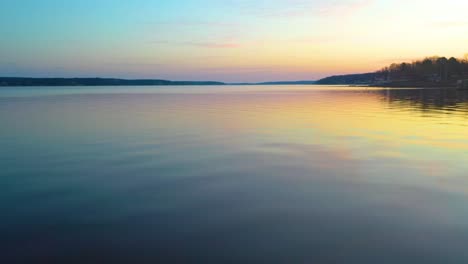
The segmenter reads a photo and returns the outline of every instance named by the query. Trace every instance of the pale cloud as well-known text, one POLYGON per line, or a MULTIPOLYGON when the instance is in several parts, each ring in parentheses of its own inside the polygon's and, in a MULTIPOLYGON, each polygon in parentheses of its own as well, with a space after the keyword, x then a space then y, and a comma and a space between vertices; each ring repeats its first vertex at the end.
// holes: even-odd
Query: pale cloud
POLYGON ((300 38, 294 39, 291 41, 294 42, 308 44, 319 44, 335 42, 340 40, 340 37, 336 36, 327 35, 325 36, 313 36, 300 38))
POLYGON ((149 43, 159 45, 170 45, 185 46, 189 46, 203 48, 225 49, 234 48, 238 48, 242 46, 240 43, 232 42, 222 42, 224 41, 216 42, 188 42, 190 41, 185 42, 181 42, 163 41, 152 41, 149 43))
POLYGON ((172 21, 168 20, 160 21, 154 21, 146 23, 150 26, 155 26, 155 25, 167 27, 200 27, 204 28, 208 27, 219 28, 231 28, 240 27, 241 25, 240 23, 232 22, 215 21, 203 20, 184 19, 180 20, 176 20, 172 21))
POLYGON ((226 43, 221 42, 217 43, 218 42, 184 42, 183 45, 188 45, 205 48, 237 48, 241 46, 239 43, 225 42, 226 43))

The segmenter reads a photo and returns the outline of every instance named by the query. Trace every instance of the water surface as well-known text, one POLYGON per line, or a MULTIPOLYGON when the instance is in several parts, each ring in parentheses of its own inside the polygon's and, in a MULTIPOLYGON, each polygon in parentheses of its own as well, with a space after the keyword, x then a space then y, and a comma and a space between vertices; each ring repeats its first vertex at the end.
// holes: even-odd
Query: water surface
POLYGON ((2 262, 108 263, 113 262, 151 263, 468 263, 468 92, 454 90, 384 89, 308 86, 215 86, 207 87, 72 87, 0 88, 0 247, 2 262))

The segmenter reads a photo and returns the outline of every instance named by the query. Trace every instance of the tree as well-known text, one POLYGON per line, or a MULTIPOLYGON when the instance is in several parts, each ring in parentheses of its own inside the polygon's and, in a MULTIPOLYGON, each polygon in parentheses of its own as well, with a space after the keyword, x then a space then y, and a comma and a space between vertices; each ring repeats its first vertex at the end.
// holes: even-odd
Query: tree
POLYGON ((461 65, 459 61, 456 58, 452 57, 448 60, 448 75, 449 79, 452 75, 461 75, 462 73, 461 65))
POLYGON ((425 75, 429 75, 433 73, 433 63, 431 59, 427 58, 422 61, 421 69, 423 74, 425 75))
POLYGON ((467 53, 463 59, 459 59, 452 57, 448 59, 445 57, 439 57, 435 56, 426 58, 422 60, 413 61, 412 63, 394 63, 377 72, 377 76, 386 80, 400 81, 404 80, 415 81, 453 81, 468 78, 468 55, 467 53))
POLYGON ((462 72, 462 75, 468 75, 468 53, 464 55, 464 58, 462 62, 460 67, 462 72))
POLYGON ((445 57, 441 57, 436 60, 436 63, 438 70, 439 75, 441 80, 447 80, 448 76, 448 69, 447 65, 448 61, 445 57))

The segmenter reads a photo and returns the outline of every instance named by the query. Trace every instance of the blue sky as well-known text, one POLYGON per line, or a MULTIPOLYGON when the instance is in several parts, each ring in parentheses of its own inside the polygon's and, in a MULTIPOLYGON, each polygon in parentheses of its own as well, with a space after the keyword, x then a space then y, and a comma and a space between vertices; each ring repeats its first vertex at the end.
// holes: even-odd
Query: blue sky
POLYGON ((112 0, 81 1, 61 0, 3 0, 0 12, 0 76, 90 77, 95 76, 133 78, 159 78, 181 80, 260 81, 275 80, 315 79, 331 74, 372 71, 393 61, 410 60, 425 56, 438 55, 462 57, 468 51, 467 44, 468 21, 466 17, 467 1, 446 1, 418 0, 409 1, 347 0, 326 1, 286 0, 253 1, 243 0, 192 0, 178 1, 112 0))

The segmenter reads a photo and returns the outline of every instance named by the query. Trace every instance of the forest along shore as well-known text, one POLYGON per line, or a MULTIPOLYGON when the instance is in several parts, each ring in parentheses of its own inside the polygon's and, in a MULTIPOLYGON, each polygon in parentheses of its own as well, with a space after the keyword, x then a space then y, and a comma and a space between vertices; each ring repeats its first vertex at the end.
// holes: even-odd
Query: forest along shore
POLYGON ((368 85, 378 87, 401 87, 442 88, 451 88, 468 89, 468 54, 462 59, 457 59, 452 57, 448 59, 444 57, 428 57, 422 60, 414 61, 410 63, 394 63, 387 67, 375 72, 360 74, 341 75, 328 77, 317 81, 317 84, 329 84, 368 85))

